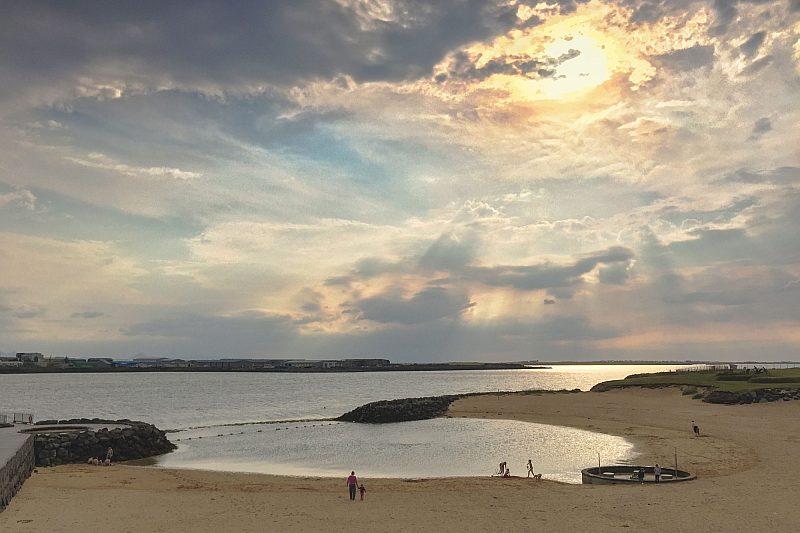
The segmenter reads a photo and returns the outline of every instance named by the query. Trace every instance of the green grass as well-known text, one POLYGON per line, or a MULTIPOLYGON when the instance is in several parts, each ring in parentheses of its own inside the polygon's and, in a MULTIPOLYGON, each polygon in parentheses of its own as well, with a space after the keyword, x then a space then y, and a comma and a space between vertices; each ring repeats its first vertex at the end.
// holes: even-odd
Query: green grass
POLYGON ((597 388, 604 389, 632 386, 681 386, 704 387, 727 391, 737 392, 769 388, 781 389, 800 388, 800 368, 780 369, 770 370, 765 374, 750 374, 751 380, 745 381, 726 381, 725 378, 731 375, 711 371, 705 372, 694 372, 682 371, 630 376, 622 380, 609 381, 598 384, 597 388), (752 381, 753 378, 765 382, 752 381))

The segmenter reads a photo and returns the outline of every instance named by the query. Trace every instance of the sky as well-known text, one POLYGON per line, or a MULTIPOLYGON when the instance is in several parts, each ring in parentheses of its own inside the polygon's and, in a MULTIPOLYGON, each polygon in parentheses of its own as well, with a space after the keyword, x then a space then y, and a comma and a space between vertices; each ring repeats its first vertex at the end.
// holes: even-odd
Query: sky
POLYGON ((487 361, 611 359, 800 360, 800 0, 493 1, 337 0, 254 2, 4 2, 0 22, 0 351, 40 351, 48 355, 313 358, 382 357, 397 361, 487 361))

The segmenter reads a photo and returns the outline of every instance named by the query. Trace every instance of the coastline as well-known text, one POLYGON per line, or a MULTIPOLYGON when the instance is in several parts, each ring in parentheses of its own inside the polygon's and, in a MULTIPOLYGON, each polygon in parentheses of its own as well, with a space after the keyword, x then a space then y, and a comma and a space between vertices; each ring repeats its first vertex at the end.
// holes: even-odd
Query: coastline
MULTIPOLYGON (((632 389, 559 395, 511 393, 467 397, 453 402, 447 416, 507 419, 575 427, 624 437, 632 441, 643 465, 659 462, 668 469, 677 446, 679 467, 697 474, 699 479, 676 486, 623 486, 567 485, 549 481, 535 482, 522 478, 453 478, 424 480, 366 479, 367 501, 349 504, 343 479, 278 477, 269 475, 157 469, 122 465, 103 468, 75 465, 38 470, 0 517, 0 529, 19 531, 236 531, 290 530, 324 531, 351 525, 370 531, 431 530, 446 531, 527 530, 538 528, 550 531, 584 530, 609 531, 629 526, 648 531, 791 530, 800 520, 800 511, 795 510, 800 434, 800 401, 738 406, 709 405, 681 395, 676 388, 632 389), (690 421, 697 420, 703 436, 691 436, 690 421)), ((513 472, 524 472, 523 465, 514 465, 513 472)))

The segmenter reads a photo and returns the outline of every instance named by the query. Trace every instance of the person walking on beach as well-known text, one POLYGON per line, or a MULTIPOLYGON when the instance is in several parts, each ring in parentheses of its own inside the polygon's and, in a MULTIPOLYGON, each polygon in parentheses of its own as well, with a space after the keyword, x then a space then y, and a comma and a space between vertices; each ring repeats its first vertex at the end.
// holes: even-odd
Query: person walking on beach
POLYGON ((699 427, 695 422, 696 421, 692 420, 692 429, 695 436, 698 437, 700 436, 700 432, 699 427))
POLYGON ((365 494, 366 490, 363 484, 361 484, 358 488, 359 493, 360 497, 360 500, 363 501, 365 497, 365 494))
POLYGON ((527 477, 535 476, 531 459, 529 459, 527 463, 527 477))
POLYGON ((106 460, 109 464, 110 463, 113 457, 114 451, 113 453, 113 448, 109 446, 107 449, 106 454, 106 460))
POLYGON ((347 483, 349 491, 350 499, 351 501, 355 501, 356 491, 358 487, 358 480, 353 470, 350 475, 347 479, 347 483))
POLYGON ((658 463, 656 463, 654 469, 654 471, 655 483, 659 483, 662 470, 658 463))
POLYGON ((639 482, 643 484, 644 482, 645 468, 643 467, 639 467, 638 476, 638 478, 639 482))

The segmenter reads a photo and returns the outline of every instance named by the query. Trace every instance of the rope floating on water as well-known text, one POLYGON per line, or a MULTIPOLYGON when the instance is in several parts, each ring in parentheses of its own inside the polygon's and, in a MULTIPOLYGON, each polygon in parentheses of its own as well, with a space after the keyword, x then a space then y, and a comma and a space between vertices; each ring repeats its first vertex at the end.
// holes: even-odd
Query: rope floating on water
MULTIPOLYGON (((250 434, 261 433, 265 430, 259 429, 254 432, 244 432, 246 431, 227 433, 222 433, 215 435, 200 436, 194 437, 189 437, 174 439, 174 442, 188 441, 193 440, 199 440, 205 438, 221 437, 250 434)), ((326 424, 318 424, 299 426, 288 426, 281 428, 282 427, 275 428, 275 431, 294 429, 312 428, 336 425, 339 423, 337 422, 331 422, 326 424)))

